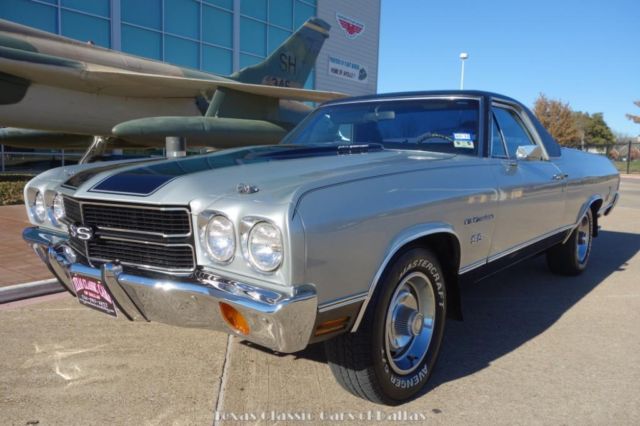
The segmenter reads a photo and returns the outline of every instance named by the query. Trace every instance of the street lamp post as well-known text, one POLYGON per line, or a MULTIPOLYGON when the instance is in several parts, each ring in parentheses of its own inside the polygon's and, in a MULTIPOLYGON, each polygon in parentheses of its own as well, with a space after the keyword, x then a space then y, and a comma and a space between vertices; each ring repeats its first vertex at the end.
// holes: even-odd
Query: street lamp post
POLYGON ((459 56, 461 60, 461 71, 460 86, 460 90, 464 90, 464 68, 465 60, 469 57, 468 53, 464 52, 461 52, 459 56))

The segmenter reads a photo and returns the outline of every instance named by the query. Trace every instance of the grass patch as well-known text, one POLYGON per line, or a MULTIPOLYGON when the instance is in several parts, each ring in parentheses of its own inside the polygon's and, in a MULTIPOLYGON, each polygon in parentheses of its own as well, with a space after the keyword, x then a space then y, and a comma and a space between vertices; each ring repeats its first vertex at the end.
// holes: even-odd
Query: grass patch
MULTIPOLYGON (((629 173, 632 174, 640 174, 640 160, 633 160, 630 164, 629 173)), ((627 163, 625 162, 619 161, 615 161, 614 163, 620 173, 627 173, 627 163)))
POLYGON ((22 204, 24 203, 23 194, 23 190, 26 183, 34 176, 22 174, 2 174, 0 177, 0 205, 11 205, 22 204))

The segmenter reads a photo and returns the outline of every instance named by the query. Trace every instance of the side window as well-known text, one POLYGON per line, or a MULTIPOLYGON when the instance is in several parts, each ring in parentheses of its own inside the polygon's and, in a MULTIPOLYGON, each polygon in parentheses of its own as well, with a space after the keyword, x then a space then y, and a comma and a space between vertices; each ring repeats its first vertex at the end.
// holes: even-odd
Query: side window
POLYGON ((523 123, 515 112, 509 109, 494 107, 493 110, 495 119, 497 119, 498 125, 505 139, 508 152, 510 158, 516 158, 516 151, 519 146, 535 144, 531 138, 523 123))
POLYGON ((499 128, 497 122, 495 115, 493 115, 492 123, 491 150, 491 156, 495 158, 507 158, 504 142, 499 128))

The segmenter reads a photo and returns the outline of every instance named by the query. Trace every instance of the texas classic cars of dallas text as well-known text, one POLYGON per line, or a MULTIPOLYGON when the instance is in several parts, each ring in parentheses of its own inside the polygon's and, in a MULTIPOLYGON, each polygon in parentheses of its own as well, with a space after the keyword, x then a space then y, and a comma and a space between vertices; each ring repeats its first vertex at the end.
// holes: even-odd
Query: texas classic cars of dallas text
POLYGON ((338 100, 321 105, 277 145, 239 148, 186 158, 86 164, 49 170, 34 178, 25 189, 27 211, 33 226, 24 230, 24 237, 68 291, 83 304, 113 316, 121 314, 130 319, 221 330, 279 352, 292 353, 323 340, 330 366, 340 384, 355 395, 380 403, 399 404, 416 396, 432 374, 448 318, 461 319, 458 283, 466 277, 476 280, 529 256, 546 252, 549 269, 559 274, 577 275, 586 268, 600 217, 609 213, 618 199, 619 175, 608 159, 559 146, 524 105, 505 96, 474 91, 393 94, 338 100))

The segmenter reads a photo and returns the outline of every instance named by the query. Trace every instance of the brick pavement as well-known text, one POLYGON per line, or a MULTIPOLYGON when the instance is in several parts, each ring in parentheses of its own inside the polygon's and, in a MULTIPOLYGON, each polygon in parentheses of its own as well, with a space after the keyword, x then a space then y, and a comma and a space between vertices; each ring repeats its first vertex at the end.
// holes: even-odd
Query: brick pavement
POLYGON ((14 206, 0 206, 0 287, 16 284, 51 278, 52 276, 48 270, 33 251, 29 248, 22 238, 22 231, 24 227, 29 225, 24 206, 20 205, 14 206))

